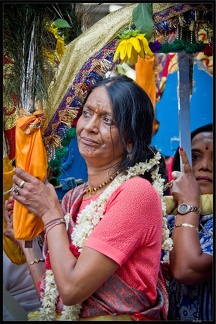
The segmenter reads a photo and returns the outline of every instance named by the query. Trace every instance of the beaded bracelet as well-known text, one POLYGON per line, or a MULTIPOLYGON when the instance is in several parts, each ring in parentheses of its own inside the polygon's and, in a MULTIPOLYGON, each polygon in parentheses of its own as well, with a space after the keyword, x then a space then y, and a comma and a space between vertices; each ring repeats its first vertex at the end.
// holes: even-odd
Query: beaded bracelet
POLYGON ((62 218, 58 220, 56 220, 56 221, 52 223, 48 226, 45 228, 45 234, 47 235, 50 230, 57 225, 62 224, 62 223, 66 225, 66 223, 64 219, 62 218))
POLYGON ((198 232, 198 227, 195 226, 191 224, 187 223, 181 223, 179 224, 174 225, 174 228, 183 227, 188 227, 197 229, 198 232))
POLYGON ((45 259, 39 259, 35 258, 34 261, 33 261, 28 264, 28 268, 30 265, 37 264, 40 262, 45 262, 45 259))

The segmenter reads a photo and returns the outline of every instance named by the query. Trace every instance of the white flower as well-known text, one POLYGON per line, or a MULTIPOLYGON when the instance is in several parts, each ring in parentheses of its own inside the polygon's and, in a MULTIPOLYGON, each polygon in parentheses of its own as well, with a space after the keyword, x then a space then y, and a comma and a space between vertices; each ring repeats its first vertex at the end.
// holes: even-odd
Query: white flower
POLYGON ((42 308, 40 308, 40 319, 38 320, 43 321, 47 320, 51 321, 55 320, 55 306, 56 300, 59 294, 58 295, 57 287, 55 282, 54 277, 52 270, 47 270, 46 273, 46 280, 44 296, 42 303, 42 308))
POLYGON ((168 251, 168 252, 172 250, 173 244, 173 240, 171 238, 167 238, 162 244, 162 249, 168 251))
POLYGON ((69 221, 70 217, 70 215, 68 212, 65 216, 64 214, 64 218, 66 223, 66 230, 68 230, 69 221))
POLYGON ((169 250, 165 255, 163 259, 163 263, 169 263, 169 250))
POLYGON ((79 304, 75 304, 77 305, 69 306, 65 306, 64 304, 64 308, 62 312, 62 320, 69 321, 76 321, 79 317, 79 312, 80 314, 81 305, 79 304))

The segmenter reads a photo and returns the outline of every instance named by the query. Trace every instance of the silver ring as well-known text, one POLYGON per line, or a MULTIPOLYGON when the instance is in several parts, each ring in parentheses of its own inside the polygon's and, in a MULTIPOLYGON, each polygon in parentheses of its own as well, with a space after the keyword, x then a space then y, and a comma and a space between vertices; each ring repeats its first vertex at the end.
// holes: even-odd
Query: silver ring
POLYGON ((21 189, 25 186, 24 185, 25 181, 23 180, 18 187, 21 189))
POLYGON ((19 195, 19 194, 18 190, 19 186, 16 186, 14 189, 15 194, 18 195, 19 195))

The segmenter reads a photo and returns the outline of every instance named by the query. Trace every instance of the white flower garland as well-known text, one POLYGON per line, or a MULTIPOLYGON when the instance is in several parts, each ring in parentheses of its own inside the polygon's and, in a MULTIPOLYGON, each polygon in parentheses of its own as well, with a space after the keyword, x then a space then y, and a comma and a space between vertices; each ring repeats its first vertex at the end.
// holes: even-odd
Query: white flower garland
MULTIPOLYGON (((169 231, 165 217, 166 213, 166 205, 162 200, 163 194, 164 180, 158 172, 161 156, 158 151, 154 156, 154 158, 149 160, 149 162, 142 162, 138 163, 134 166, 129 168, 126 175, 122 174, 119 174, 97 199, 93 201, 82 210, 80 214, 77 215, 77 223, 73 230, 71 237, 73 244, 77 247, 79 252, 81 252, 87 239, 90 235, 95 227, 103 217, 103 215, 105 204, 111 195, 113 191, 117 189, 121 184, 132 177, 139 175, 142 175, 147 171, 151 170, 153 166, 158 165, 151 173, 151 175, 153 182, 153 187, 157 190, 160 195, 162 203, 163 219, 162 244, 162 249, 166 250, 168 254, 172 247, 172 240, 169 236, 169 231)), ((56 300, 59 294, 55 282, 52 270, 46 270, 46 278, 45 293, 40 311, 40 321, 46 320, 51 321, 55 320, 56 313, 55 308, 56 300)), ((71 321, 76 321, 79 317, 79 313, 81 308, 80 304, 70 306, 64 306, 64 310, 62 312, 62 320, 71 321)), ((67 227, 68 229, 69 216, 69 213, 65 217, 67 227)), ((168 256, 166 254, 164 260, 164 262, 168 256)))

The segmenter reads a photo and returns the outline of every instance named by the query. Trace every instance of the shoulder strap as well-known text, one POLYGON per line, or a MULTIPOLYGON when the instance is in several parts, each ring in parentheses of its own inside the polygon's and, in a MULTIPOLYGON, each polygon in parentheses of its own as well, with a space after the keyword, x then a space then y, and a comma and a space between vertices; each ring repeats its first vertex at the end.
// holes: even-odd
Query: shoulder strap
POLYGON ((3 287, 3 300, 4 304, 7 309, 11 314, 14 318, 14 319, 18 321, 20 320, 27 321, 27 315, 26 311, 25 311, 11 294, 10 292, 3 287))

